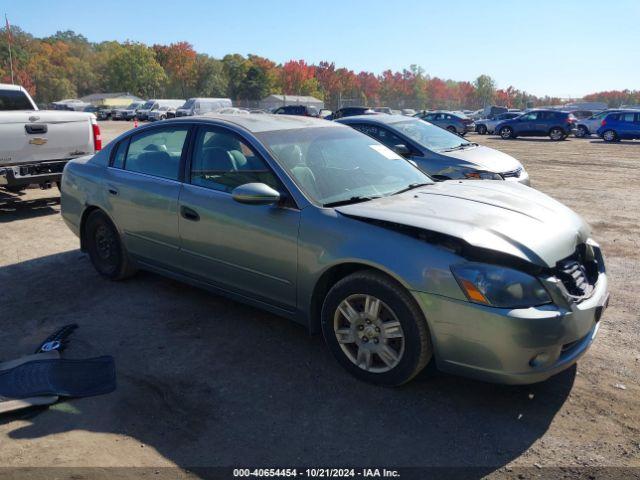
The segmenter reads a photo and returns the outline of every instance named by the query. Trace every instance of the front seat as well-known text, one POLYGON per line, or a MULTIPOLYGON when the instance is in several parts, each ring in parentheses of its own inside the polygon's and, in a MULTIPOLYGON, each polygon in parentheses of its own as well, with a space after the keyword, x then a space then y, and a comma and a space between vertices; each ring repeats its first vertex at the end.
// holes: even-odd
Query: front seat
POLYGON ((320 194, 318 190, 315 176, 311 169, 304 163, 301 148, 297 145, 289 145, 280 151, 279 157, 303 189, 307 192, 315 199, 321 198, 320 194))
POLYGON ((192 175, 199 181, 213 181, 219 183, 225 183, 220 181, 223 174, 235 171, 234 163, 230 154, 222 148, 213 147, 211 148, 205 148, 202 153, 201 158, 196 160, 192 175))

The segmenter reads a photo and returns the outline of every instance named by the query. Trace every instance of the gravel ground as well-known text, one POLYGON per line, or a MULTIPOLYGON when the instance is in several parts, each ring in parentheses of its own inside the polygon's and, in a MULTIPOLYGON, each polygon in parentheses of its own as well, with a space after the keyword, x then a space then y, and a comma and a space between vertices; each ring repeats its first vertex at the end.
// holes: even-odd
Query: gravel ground
MULTIPOLYGON (((606 254, 612 297, 597 341, 577 366, 543 383, 524 387, 495 386, 426 370, 415 381, 399 389, 378 388, 354 380, 332 360, 320 337, 310 337, 304 329, 284 319, 145 272, 121 284, 100 279, 59 215, 58 190, 30 190, 22 196, 0 193, 0 341, 2 358, 11 359, 27 353, 57 327, 74 321, 80 325, 65 356, 73 358, 111 354, 116 358, 119 386, 113 394, 64 402, 44 410, 25 411, 0 418, 0 466, 152 467, 333 465, 478 467, 473 476, 509 476, 521 467, 532 467, 527 476, 550 466, 564 467, 563 476, 584 476, 584 467, 640 466, 640 328, 640 248, 638 232, 640 205, 640 141, 608 145, 596 139, 572 139, 556 143, 543 139, 503 140, 471 134, 470 139, 516 156, 530 172, 534 186, 576 209, 591 225, 606 254)), ((106 122, 101 125, 107 141, 133 124, 106 122)))

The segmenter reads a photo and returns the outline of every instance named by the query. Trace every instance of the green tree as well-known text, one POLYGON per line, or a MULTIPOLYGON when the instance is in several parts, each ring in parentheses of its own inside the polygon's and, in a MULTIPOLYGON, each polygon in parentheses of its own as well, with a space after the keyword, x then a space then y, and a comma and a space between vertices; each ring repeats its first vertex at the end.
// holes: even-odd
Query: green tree
POLYGON ((127 42, 114 52, 107 60, 105 66, 105 86, 108 91, 126 91, 145 98, 156 96, 161 92, 167 81, 167 75, 156 59, 153 51, 143 44, 127 42))
POLYGON ((195 63, 195 81, 190 96, 219 97, 226 97, 228 88, 228 81, 223 68, 223 64, 220 60, 212 58, 205 54, 198 54, 195 63))
POLYGON ((231 99, 236 100, 241 98, 243 81, 244 82, 249 65, 246 58, 239 54, 228 54, 223 57, 222 61, 223 67, 223 71, 228 81, 227 94, 231 99))
POLYGON ((474 82, 474 86, 476 90, 476 96, 481 106, 485 106, 489 105, 493 102, 495 95, 496 91, 496 87, 495 82, 490 76, 483 74, 478 77, 474 82))

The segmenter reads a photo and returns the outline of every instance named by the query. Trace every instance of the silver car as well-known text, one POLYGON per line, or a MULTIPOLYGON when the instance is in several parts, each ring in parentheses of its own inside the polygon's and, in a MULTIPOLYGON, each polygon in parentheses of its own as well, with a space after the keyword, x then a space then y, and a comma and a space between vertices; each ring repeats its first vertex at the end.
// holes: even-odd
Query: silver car
POLYGON ((514 181, 530 186, 529 175, 519 161, 509 155, 494 149, 467 141, 454 134, 418 118, 410 118, 400 115, 362 115, 342 118, 336 121, 350 126, 374 138, 406 158, 411 160, 422 170, 436 180, 467 179, 486 179, 514 181))
POLYGON ((482 135, 489 134, 493 134, 497 125, 504 120, 515 118, 521 115, 524 112, 506 112, 499 114, 495 115, 489 118, 478 120, 475 121, 475 128, 476 132, 482 135))
POLYGON ((394 386, 408 381, 432 361, 442 370, 497 382, 526 383, 541 381, 575 363, 594 341, 608 297, 603 255, 584 221, 576 213, 542 193, 514 182, 465 180, 437 183, 380 142, 344 125, 313 118, 276 115, 212 116, 167 120, 125 133, 97 154, 68 162, 62 181, 62 215, 99 273, 117 281, 142 268, 220 293, 300 322, 313 333, 321 331, 336 360, 359 379, 394 386))
POLYGON ((444 111, 435 111, 431 112, 421 112, 415 115, 415 116, 456 134, 463 136, 467 133, 475 131, 475 124, 473 120, 467 117, 461 111, 460 113, 444 111))

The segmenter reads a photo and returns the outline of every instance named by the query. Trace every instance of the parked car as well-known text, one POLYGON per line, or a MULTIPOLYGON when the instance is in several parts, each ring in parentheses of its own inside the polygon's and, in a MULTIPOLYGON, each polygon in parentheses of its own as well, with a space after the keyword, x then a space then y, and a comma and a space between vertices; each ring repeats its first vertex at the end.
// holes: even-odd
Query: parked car
POLYGON ((391 115, 392 114, 394 113, 390 107, 374 107, 373 110, 378 113, 382 113, 391 115))
POLYGON ((470 132, 475 131, 475 123, 471 119, 466 117, 463 113, 457 114, 446 111, 436 111, 432 112, 421 112, 415 115, 420 118, 451 132, 463 136, 470 132))
POLYGON ((144 105, 136 110, 136 116, 139 120, 143 121, 148 119, 149 112, 156 110, 162 107, 170 107, 174 109, 179 108, 184 105, 185 101, 177 99, 150 99, 145 102, 144 105))
POLYGON ((95 112, 97 119, 103 121, 111 119, 112 114, 113 110, 113 107, 107 106, 98 106, 96 111, 95 112))
POLYGON ((626 110, 621 112, 610 113, 602 120, 601 125, 597 131, 598 136, 607 142, 612 142, 619 141, 623 139, 640 139, 640 110, 626 110))
POLYGON ((150 111, 147 115, 147 120, 150 121, 167 120, 165 119, 175 118, 176 114, 175 108, 166 105, 154 110, 150 111))
POLYGON ((359 115, 368 115, 379 114, 369 107, 358 106, 354 107, 343 107, 337 110, 330 115, 325 118, 329 120, 334 120, 345 117, 359 115))
POLYGON ((570 134, 576 132, 577 119, 571 113, 554 110, 543 110, 532 110, 514 118, 500 122, 495 128, 495 132, 504 139, 508 139, 515 138, 519 136, 549 136, 552 140, 557 141, 566 139, 570 134))
POLYGON ((398 115, 357 116, 336 120, 370 136, 402 156, 413 161, 423 171, 436 180, 463 179, 486 179, 514 181, 529 185, 530 181, 529 176, 522 165, 514 158, 506 154, 487 147, 461 140, 459 136, 420 119, 398 115))
POLYGON ((475 128, 476 132, 482 135, 489 134, 493 134, 495 129, 496 125, 500 123, 504 120, 515 118, 521 115, 523 112, 506 112, 488 118, 475 121, 475 128))
POLYGON ((293 115, 315 117, 319 117, 320 113, 319 109, 315 106, 295 105, 287 105, 275 109, 272 113, 279 115, 293 115))
POLYGON ((0 187, 13 192, 18 192, 33 184, 39 184, 43 189, 60 182, 63 168, 71 158, 91 154, 101 149, 102 143, 100 130, 93 112, 84 112, 49 110, 39 110, 28 92, 23 87, 7 84, 0 84, 0 187))
POLYGON ((582 138, 587 137, 593 134, 597 134, 597 130, 600 128, 602 121, 605 117, 611 113, 618 112, 621 110, 617 109, 612 109, 597 113, 588 118, 578 120, 575 135, 578 138, 582 138))
POLYGON ((189 98, 181 107, 176 110, 176 117, 200 115, 206 113, 215 111, 224 108, 228 108, 232 107, 232 101, 228 98, 189 98))
POLYGON ((401 114, 407 116, 413 116, 417 113, 414 109, 408 108, 404 108, 406 109, 401 109, 401 114))
POLYGON ((112 114, 112 120, 131 120, 136 117, 137 110, 141 108, 144 104, 144 102, 133 102, 126 107, 120 108, 115 109, 112 114))
POLYGON ((586 119, 591 117, 595 114, 600 112, 596 112, 589 110, 570 110, 569 112, 577 119, 579 120, 586 119))
POLYGON ((498 382, 521 384, 541 381, 571 366, 584 354, 595 339, 608 298, 607 276, 601 251, 587 225, 576 213, 544 194, 514 182, 494 181, 435 182, 381 143, 345 125, 307 117, 248 115, 232 117, 212 116, 170 120, 128 131, 109 144, 102 153, 68 163, 62 182, 62 217, 76 235, 97 271, 106 278, 120 280, 143 268, 208 289, 301 322, 313 333, 321 331, 331 352, 348 371, 365 381, 394 386, 409 381, 433 359, 440 370, 498 382))

